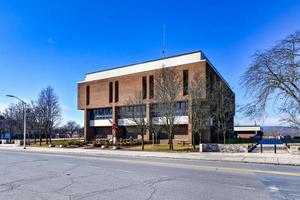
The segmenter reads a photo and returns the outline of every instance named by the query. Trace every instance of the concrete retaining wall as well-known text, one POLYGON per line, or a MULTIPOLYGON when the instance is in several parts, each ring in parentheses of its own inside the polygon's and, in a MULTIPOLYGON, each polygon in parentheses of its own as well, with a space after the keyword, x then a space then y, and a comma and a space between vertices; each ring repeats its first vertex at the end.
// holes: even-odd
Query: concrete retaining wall
POLYGON ((233 153, 244 152, 248 152, 248 145, 242 144, 222 144, 208 143, 206 144, 201 144, 200 147, 200 152, 228 152, 233 153))

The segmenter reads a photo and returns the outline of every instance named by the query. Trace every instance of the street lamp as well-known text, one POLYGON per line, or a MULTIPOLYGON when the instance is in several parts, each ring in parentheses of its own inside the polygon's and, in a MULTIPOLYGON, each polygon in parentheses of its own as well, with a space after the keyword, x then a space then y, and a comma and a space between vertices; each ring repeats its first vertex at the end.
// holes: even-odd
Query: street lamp
POLYGON ((24 101, 18 97, 13 95, 6 95, 7 97, 14 98, 18 100, 23 104, 24 120, 24 133, 23 131, 24 135, 23 142, 24 149, 26 149, 26 105, 27 105, 25 101, 24 101))

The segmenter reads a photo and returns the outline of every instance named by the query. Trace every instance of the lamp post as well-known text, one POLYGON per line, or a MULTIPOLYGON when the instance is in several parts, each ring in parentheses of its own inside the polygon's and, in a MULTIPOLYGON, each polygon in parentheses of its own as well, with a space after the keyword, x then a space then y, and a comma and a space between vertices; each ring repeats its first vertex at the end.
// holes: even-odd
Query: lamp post
POLYGON ((18 100, 23 104, 24 120, 24 128, 23 135, 24 133, 23 138, 23 145, 25 150, 26 148, 26 105, 27 105, 25 101, 24 101, 18 97, 13 95, 6 95, 7 97, 14 98, 18 100))

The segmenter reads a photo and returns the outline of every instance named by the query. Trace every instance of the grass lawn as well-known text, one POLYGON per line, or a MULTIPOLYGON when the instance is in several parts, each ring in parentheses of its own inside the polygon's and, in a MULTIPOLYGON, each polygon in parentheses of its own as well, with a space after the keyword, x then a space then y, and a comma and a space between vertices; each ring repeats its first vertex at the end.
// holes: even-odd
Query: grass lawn
MULTIPOLYGON (((60 148, 58 147, 62 144, 65 145, 69 145, 67 144, 71 141, 69 140, 52 140, 51 144, 54 144, 56 148, 60 148)), ((50 141, 48 145, 47 146, 46 141, 42 141, 41 146, 40 145, 39 141, 38 139, 36 144, 35 145, 33 141, 31 141, 30 146, 35 147, 49 147, 50 143, 50 141)))
MULTIPOLYGON (((169 151, 169 145, 167 144, 154 144, 156 145, 150 144, 148 144, 144 146, 145 151, 156 151, 165 152, 169 151)), ((196 150, 193 150, 193 146, 191 145, 174 144, 174 150, 172 151, 182 152, 186 152, 199 151, 198 146, 196 146, 196 150)), ((137 146, 129 147, 123 147, 123 149, 130 150, 141 150, 141 145, 137 146)))
MULTIPOLYGON (((169 150, 169 145, 167 144, 158 144, 154 145, 150 144, 146 144, 145 147, 145 151, 151 151, 168 152, 169 150)), ((197 151, 198 153, 199 149, 197 145, 196 147, 196 150, 193 150, 193 146, 191 145, 174 144, 174 152, 190 152, 197 151)), ((53 144, 55 145, 55 148, 60 148, 58 147, 62 144, 67 145, 71 141, 65 140, 53 140, 52 143, 53 144)), ((40 147, 49 148, 50 141, 48 145, 47 145, 45 141, 43 141, 41 146, 39 145, 39 141, 37 141, 37 143, 31 142, 30 146, 35 147, 40 147)), ((130 150, 141 151, 141 145, 134 145, 136 146, 128 147, 120 147, 125 150, 130 150)))
POLYGON ((300 143, 287 143, 288 146, 300 146, 300 143))

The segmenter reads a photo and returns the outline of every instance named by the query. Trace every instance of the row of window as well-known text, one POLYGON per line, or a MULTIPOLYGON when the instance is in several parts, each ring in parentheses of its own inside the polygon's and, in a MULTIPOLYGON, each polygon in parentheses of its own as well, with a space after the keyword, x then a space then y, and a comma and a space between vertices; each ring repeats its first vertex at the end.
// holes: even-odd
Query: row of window
MULTIPOLYGON (((136 105, 132 106, 126 106, 118 107, 118 118, 120 119, 129 118, 146 117, 146 105, 136 105)), ((111 107, 109 108, 103 108, 95 109, 91 110, 90 115, 90 120, 105 119, 112 119, 112 109, 111 107)), ((180 102, 176 102, 173 106, 174 106, 174 110, 173 111, 176 117, 177 116, 184 116, 188 115, 188 103, 184 101, 180 102)), ((152 117, 159 117, 164 116, 164 105, 162 104, 151 104, 152 117)))
POLYGON ((98 109, 94 109, 90 111, 90 120, 106 119, 112 119, 112 108, 100 108, 98 109))
MULTIPOLYGON (((114 86, 114 93, 115 91, 114 98, 114 102, 118 102, 119 100, 119 82, 117 81, 113 82, 109 82, 109 103, 112 103, 113 101, 113 84, 114 86)), ((188 81, 189 77, 188 74, 188 70, 183 70, 183 96, 188 95, 188 87, 189 89, 188 81)), ((153 99, 154 97, 154 77, 155 76, 151 75, 149 77, 149 99, 153 99)), ((142 77, 142 95, 143 99, 147 99, 147 76, 143 76, 145 77, 142 77)), ((86 86, 86 105, 89 105, 90 103, 90 86, 86 86)))
POLYGON ((146 105, 136 105, 132 106, 127 106, 119 107, 118 110, 118 118, 122 119, 127 118, 139 118, 146 117, 146 105))
MULTIPOLYGON (((177 102, 173 105, 173 109, 172 110, 168 108, 167 108, 168 110, 166 111, 171 111, 173 116, 173 113, 176 116, 184 116, 188 115, 188 103, 185 101, 181 101, 183 102, 177 102)), ((161 117, 165 115, 165 109, 163 104, 152 104, 151 106, 152 116, 155 117, 161 117)), ((167 104, 166 106, 168 106, 167 104)))

